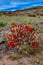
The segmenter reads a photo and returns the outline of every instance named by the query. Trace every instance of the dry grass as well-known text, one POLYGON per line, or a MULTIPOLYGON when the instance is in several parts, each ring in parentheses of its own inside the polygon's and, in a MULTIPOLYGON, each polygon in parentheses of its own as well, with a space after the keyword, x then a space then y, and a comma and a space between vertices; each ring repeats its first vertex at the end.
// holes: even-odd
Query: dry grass
POLYGON ((21 58, 22 57, 24 56, 17 54, 13 54, 15 55, 11 55, 7 58, 13 61, 21 58))

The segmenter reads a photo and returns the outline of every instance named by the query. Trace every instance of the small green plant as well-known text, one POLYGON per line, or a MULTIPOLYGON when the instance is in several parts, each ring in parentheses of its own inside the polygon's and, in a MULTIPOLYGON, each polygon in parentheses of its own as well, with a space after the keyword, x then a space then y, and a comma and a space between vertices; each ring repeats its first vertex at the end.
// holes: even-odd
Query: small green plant
POLYGON ((34 26, 32 26, 33 30, 38 30, 38 27, 34 26))
POLYGON ((18 24, 19 22, 13 20, 13 21, 10 22, 11 25, 18 24))
POLYGON ((42 31, 43 33, 43 30, 41 29, 39 29, 40 34, 42 31))
POLYGON ((15 24, 15 21, 13 21, 12 20, 11 25, 15 24))
POLYGON ((0 26, 5 26, 7 23, 2 20, 0 22, 0 26))

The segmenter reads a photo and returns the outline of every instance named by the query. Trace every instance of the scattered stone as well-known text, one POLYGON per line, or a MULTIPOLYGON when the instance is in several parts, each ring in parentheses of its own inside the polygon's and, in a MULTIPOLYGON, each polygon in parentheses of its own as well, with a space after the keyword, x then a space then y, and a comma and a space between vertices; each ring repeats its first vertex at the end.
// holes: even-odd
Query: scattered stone
POLYGON ((41 60, 40 65, 43 65, 43 61, 42 62, 41 60))
POLYGON ((3 53, 7 51, 7 46, 3 44, 1 46, 0 44, 0 49, 1 53, 3 53))
POLYGON ((9 31, 11 28, 12 27, 8 25, 6 26, 5 26, 3 30, 5 31, 9 31))
POLYGON ((0 42, 1 44, 4 40, 5 42, 3 34, 1 32, 0 34, 0 42))

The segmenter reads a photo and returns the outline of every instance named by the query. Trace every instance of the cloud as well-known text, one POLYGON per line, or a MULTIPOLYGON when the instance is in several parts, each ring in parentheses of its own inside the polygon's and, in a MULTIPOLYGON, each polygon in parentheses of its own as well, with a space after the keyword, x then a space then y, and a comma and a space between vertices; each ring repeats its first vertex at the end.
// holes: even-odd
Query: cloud
POLYGON ((43 0, 11 0, 9 1, 16 2, 33 2, 31 3, 35 2, 39 2, 43 1, 43 0))
POLYGON ((30 4, 32 2, 9 2, 14 5, 15 3, 15 5, 26 4, 30 4))
POLYGON ((16 5, 9 4, 5 4, 0 6, 0 10, 9 8, 18 6, 16 5))
POLYGON ((43 6, 43 2, 36 2, 38 3, 33 3, 32 7, 33 6, 43 6))

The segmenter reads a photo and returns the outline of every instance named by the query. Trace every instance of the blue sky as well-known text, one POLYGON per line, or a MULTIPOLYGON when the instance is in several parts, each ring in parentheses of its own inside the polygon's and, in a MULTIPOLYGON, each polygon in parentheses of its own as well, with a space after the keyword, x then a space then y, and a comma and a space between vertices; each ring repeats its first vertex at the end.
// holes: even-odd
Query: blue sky
POLYGON ((12 11, 19 10, 32 7, 37 6, 43 6, 43 0, 0 0, 0 11, 12 11))

